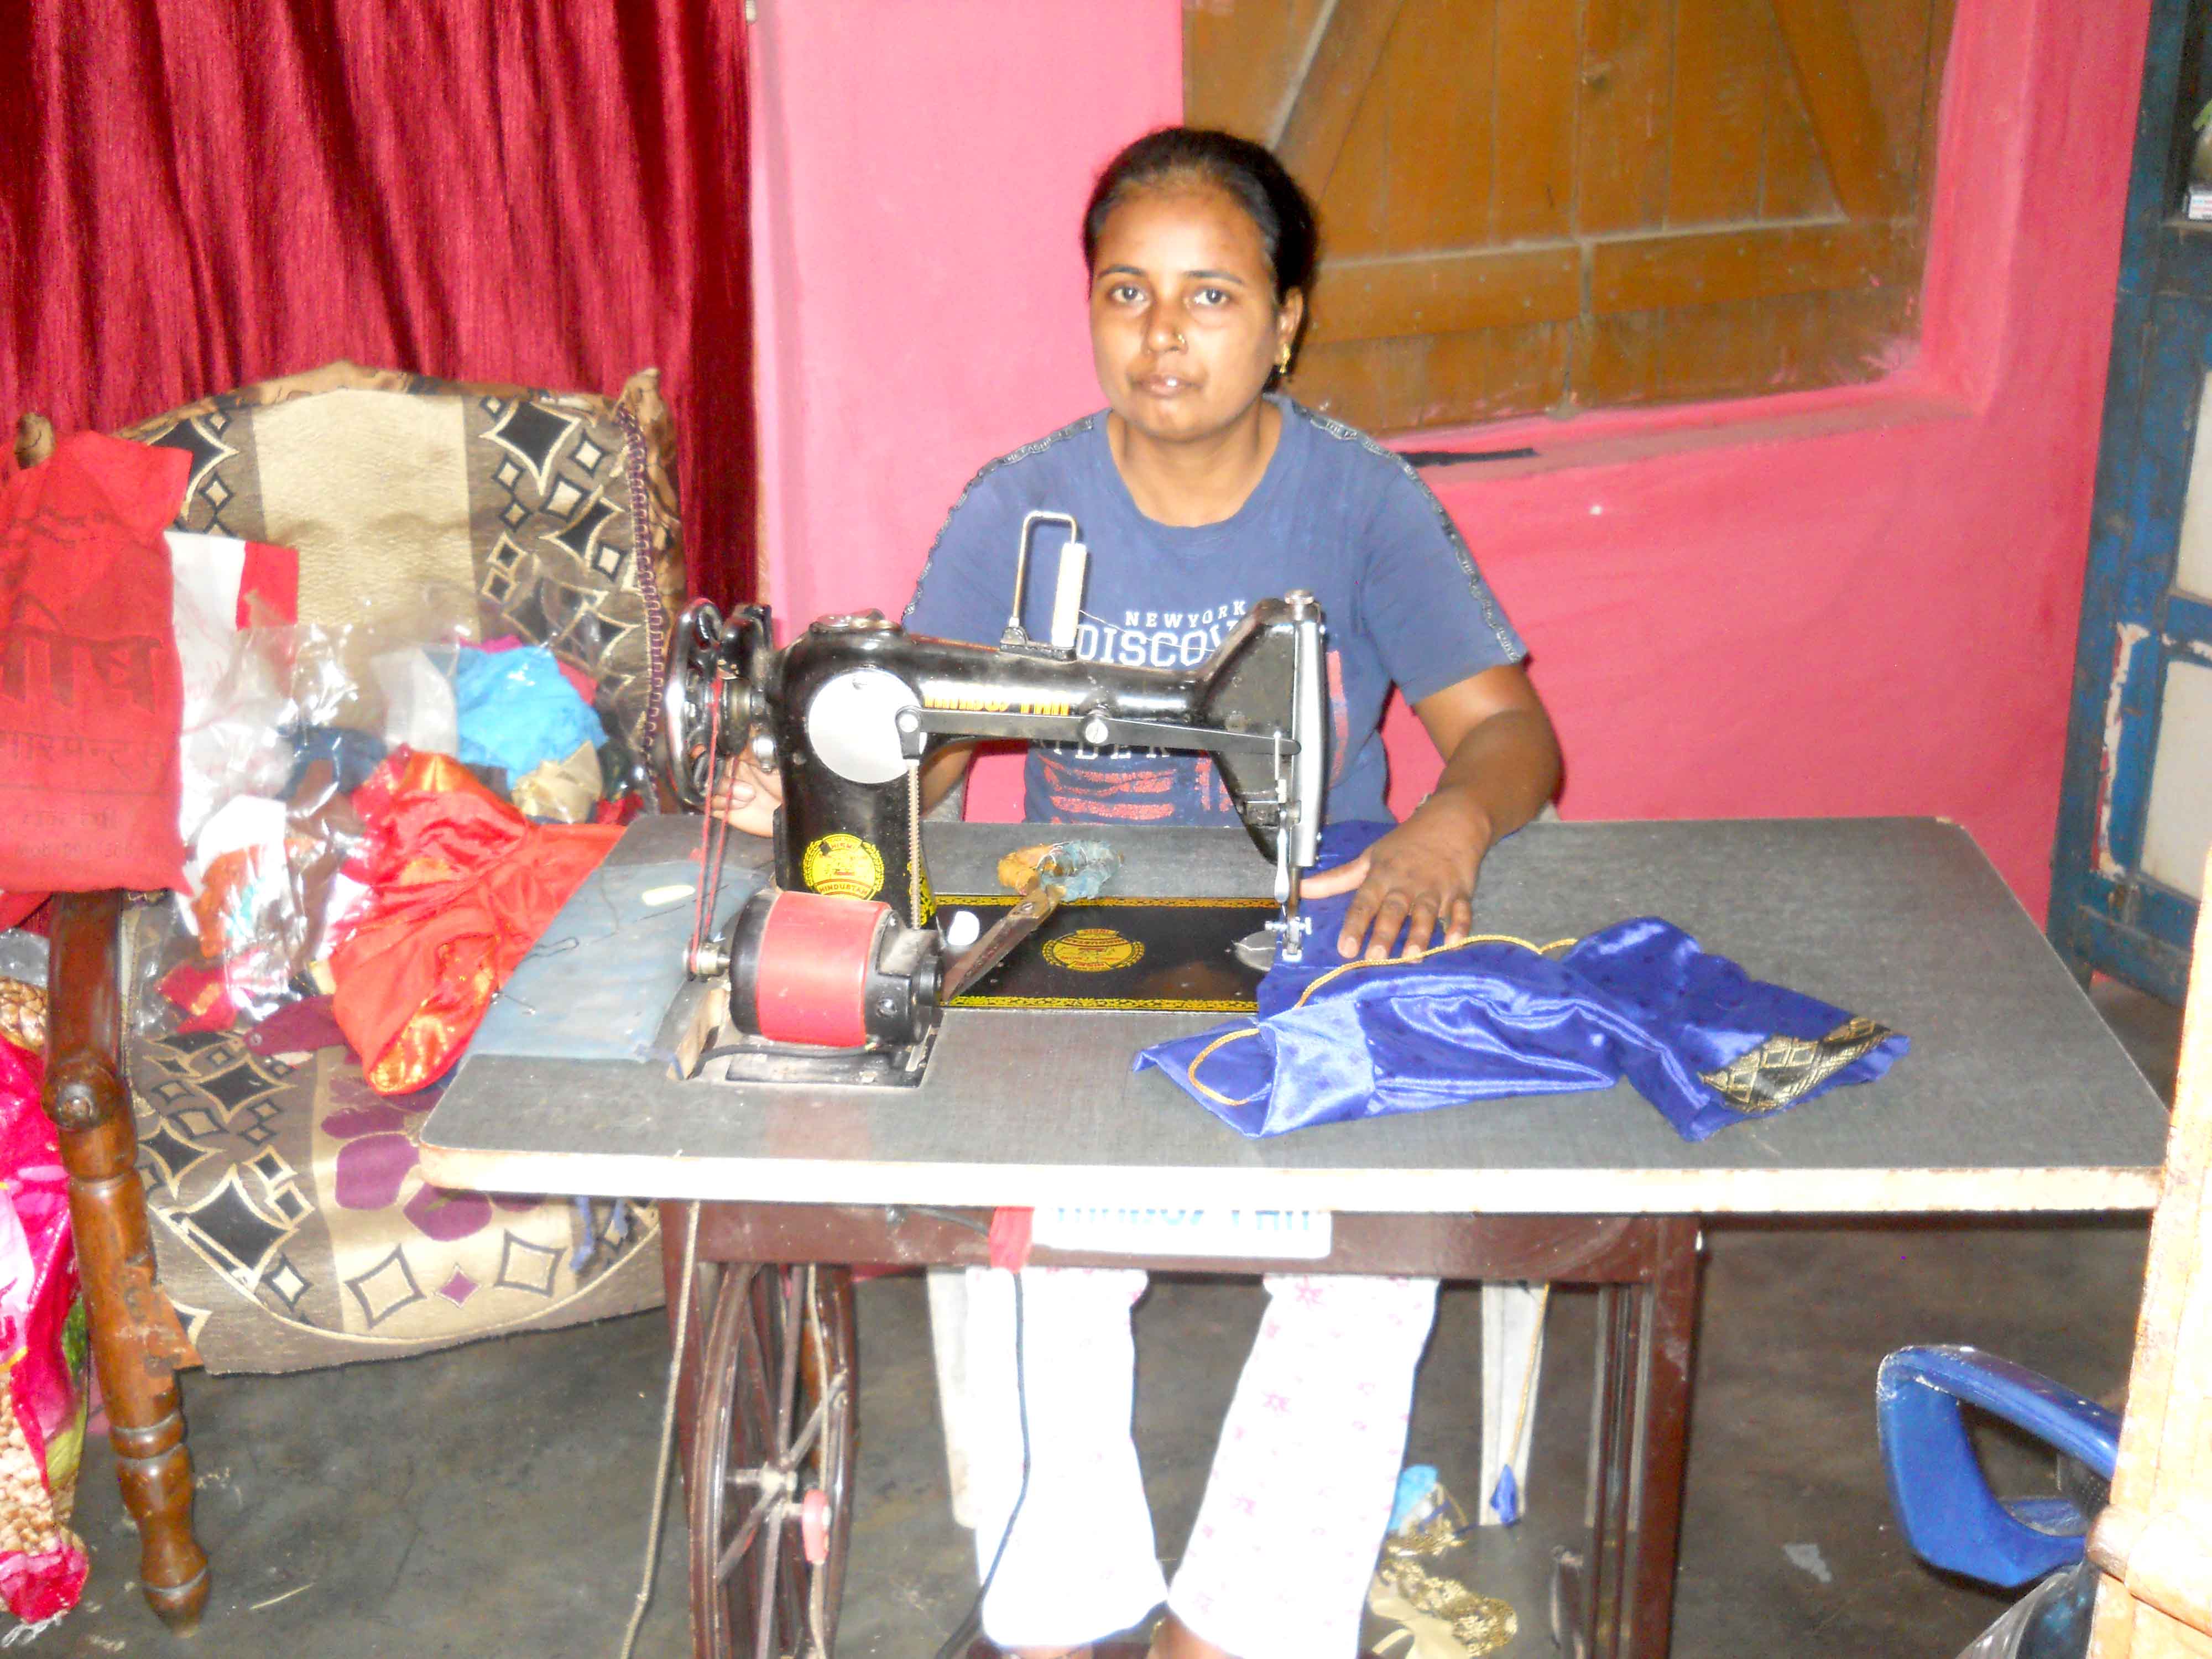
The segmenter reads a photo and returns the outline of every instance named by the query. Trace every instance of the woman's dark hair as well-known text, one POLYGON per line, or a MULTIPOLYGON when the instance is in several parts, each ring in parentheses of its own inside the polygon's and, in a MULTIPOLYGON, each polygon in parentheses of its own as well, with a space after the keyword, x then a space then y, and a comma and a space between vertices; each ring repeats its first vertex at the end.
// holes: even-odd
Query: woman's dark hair
POLYGON ((1315 211, 1304 191, 1273 154, 1263 147, 1224 131, 1171 126, 1146 134, 1123 149, 1099 174, 1083 217, 1082 239, 1086 270, 1094 266, 1097 244, 1108 217, 1130 195, 1146 188, 1200 181, 1218 186, 1231 195, 1255 222, 1270 264, 1278 304, 1293 289, 1308 290, 1311 284, 1318 250, 1315 211))

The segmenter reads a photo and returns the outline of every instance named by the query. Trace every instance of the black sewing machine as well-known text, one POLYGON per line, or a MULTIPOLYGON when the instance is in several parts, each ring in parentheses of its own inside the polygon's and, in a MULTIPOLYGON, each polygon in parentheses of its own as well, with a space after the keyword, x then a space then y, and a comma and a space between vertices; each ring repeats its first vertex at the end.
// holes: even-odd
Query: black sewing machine
POLYGON ((783 803, 775 823, 774 885, 750 898, 718 940, 694 940, 687 969, 727 988, 729 1026, 778 1065, 750 1074, 888 1082, 916 1079, 944 1006, 1006 955, 1057 902, 1048 882, 980 939, 951 952, 933 923, 935 902, 921 850, 922 765, 943 745, 977 738, 1202 750, 1212 757, 1255 843, 1275 864, 1277 915, 1266 924, 1275 952, 1297 960, 1310 924, 1298 911, 1297 877, 1316 858, 1325 782, 1326 722, 1321 607, 1304 591, 1257 603, 1207 661, 1188 672, 1081 661, 1073 647, 1088 556, 1073 518, 1033 512, 1021 529, 1008 624, 995 647, 912 635, 874 611, 822 618, 782 650, 775 649, 768 607, 742 606, 726 617, 704 600, 684 611, 670 647, 659 760, 677 797, 697 810, 739 756, 780 776, 783 803), (1047 521, 1066 526, 1048 638, 1032 640, 1021 622, 1032 535, 1047 521))

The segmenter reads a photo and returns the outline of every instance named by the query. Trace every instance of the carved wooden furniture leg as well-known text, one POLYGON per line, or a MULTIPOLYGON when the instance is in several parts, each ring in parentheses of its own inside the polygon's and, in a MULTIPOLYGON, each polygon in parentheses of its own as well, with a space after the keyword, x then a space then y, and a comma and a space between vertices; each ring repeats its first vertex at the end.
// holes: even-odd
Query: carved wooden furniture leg
POLYGON ((90 1325, 92 1353, 105 1400, 124 1502, 141 1535, 140 1578, 153 1610, 174 1631, 196 1625, 209 1592, 208 1561, 191 1529, 192 1477, 175 1370, 199 1363, 157 1284, 143 1190, 137 1173, 135 1128, 123 1066, 118 966, 120 893, 56 895, 49 981, 48 1064, 44 1104, 59 1131, 61 1158, 69 1175, 72 1224, 90 1325))

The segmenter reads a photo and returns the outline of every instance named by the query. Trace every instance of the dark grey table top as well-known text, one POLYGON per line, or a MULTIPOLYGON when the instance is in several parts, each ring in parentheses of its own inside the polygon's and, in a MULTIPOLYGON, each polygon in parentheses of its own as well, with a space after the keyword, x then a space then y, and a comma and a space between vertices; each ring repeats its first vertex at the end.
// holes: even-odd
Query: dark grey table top
MULTIPOLYGON (((1154 1072, 1131 1074, 1130 1057, 1147 1042, 1217 1023, 1212 1016, 952 1010, 922 1085, 883 1092, 676 1082, 657 1058, 578 1060, 472 1051, 423 1129, 425 1172, 443 1183, 495 1190, 859 1203, 1251 1206, 1390 1212, 1708 1213, 2148 1209, 2155 1202, 2167 1123, 2164 1109, 2022 908, 1963 830, 1933 819, 1534 824, 1492 851, 1477 897, 1480 928, 1547 939, 1581 934, 1633 915, 1664 915, 1751 971, 1907 1032, 1913 1051, 1884 1079, 1688 1145, 1632 1089, 1496 1102, 1245 1141, 1154 1072)), ((1265 893, 1271 873, 1240 830, 1116 830, 1109 836, 1128 861, 1115 890, 1131 896, 1265 893)), ((944 824, 928 831, 932 878, 940 892, 991 892, 998 854, 1050 833, 1020 825, 944 824)), ((610 864, 680 860, 697 819, 643 820, 610 864)), ((734 850, 732 880, 757 881, 758 843, 734 850)), ((568 1018, 609 1020, 626 999, 604 991, 596 1003, 568 1018)), ((607 934, 607 901, 593 897, 592 938, 607 934)), ((641 990, 666 1006, 665 978, 641 990)), ((528 1000, 528 964, 509 991, 528 1000)))

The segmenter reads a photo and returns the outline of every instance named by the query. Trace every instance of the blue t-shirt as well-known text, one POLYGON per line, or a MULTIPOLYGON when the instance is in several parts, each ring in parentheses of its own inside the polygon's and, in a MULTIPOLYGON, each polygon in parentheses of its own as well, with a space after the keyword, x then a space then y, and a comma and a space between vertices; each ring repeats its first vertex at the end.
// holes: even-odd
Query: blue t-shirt
MULTIPOLYGON (((1331 709, 1328 820, 1385 819, 1386 763, 1378 725, 1391 684, 1414 702, 1488 668, 1520 660, 1526 652, 1438 501, 1407 463, 1355 430, 1279 396, 1281 437, 1260 483, 1234 516, 1210 526, 1171 527, 1145 516, 1133 501, 1112 459, 1103 410, 984 466, 952 507, 904 617, 915 634, 995 644, 1007 619, 1021 520, 1032 509, 1073 515, 1091 551, 1077 650, 1084 659, 1166 668, 1194 668, 1212 653, 1255 601, 1305 587, 1323 606, 1331 709)), ((1026 814, 1033 822, 1235 823, 1228 791, 1203 755, 1039 743, 1028 755, 1026 814)), ((1023 620, 1035 638, 1048 634, 1060 528, 1038 528, 1023 620)))

